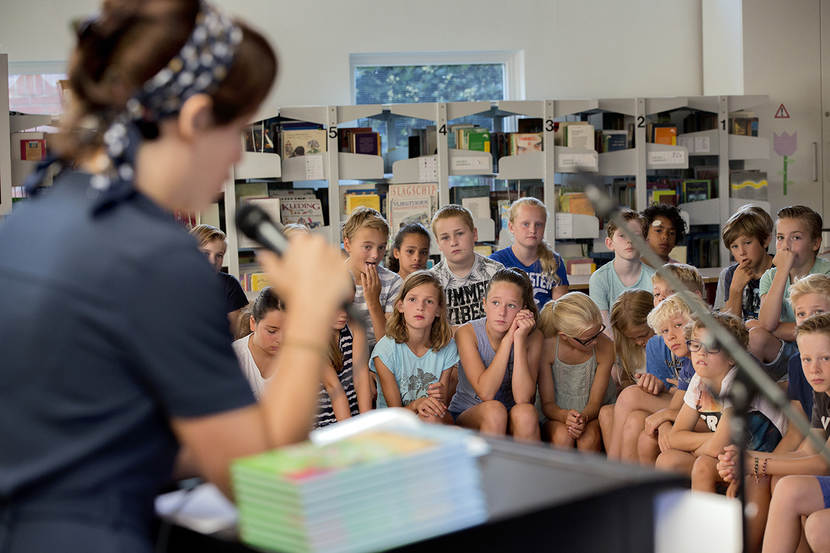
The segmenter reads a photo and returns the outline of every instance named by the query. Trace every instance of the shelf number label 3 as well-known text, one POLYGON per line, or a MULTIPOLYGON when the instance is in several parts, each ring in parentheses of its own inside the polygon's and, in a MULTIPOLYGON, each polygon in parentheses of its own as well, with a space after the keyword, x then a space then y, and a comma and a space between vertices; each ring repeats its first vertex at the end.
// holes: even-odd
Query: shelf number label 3
POLYGON ((546 119, 545 122, 545 126, 544 130, 547 132, 554 132, 557 130, 557 126, 554 120, 550 119, 546 119))

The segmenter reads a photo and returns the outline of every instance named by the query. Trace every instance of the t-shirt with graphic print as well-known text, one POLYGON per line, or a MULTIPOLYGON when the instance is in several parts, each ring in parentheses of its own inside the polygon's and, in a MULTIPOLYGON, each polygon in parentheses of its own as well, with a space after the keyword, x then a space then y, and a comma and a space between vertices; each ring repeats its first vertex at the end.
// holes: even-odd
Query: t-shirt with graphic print
MULTIPOLYGON (((458 363, 459 357, 455 341, 451 340, 449 344, 438 351, 431 349, 419 357, 404 343, 398 343, 389 336, 383 336, 373 349, 369 365, 371 371, 377 374, 377 370, 375 366, 375 358, 379 358, 395 377, 401 396, 402 405, 406 406, 418 398, 426 396, 429 385, 438 382, 443 372, 449 369, 458 363)), ((386 399, 383 394, 382 387, 378 386, 377 408, 387 407, 386 399)))
POLYGON ((466 277, 460 278, 452 272, 444 259, 430 269, 442 285, 446 296, 449 321, 453 325, 460 325, 475 319, 484 317, 483 305, 487 285, 495 273, 505 265, 474 252, 475 257, 472 269, 466 277))
POLYGON ((823 392, 814 392, 813 410, 811 423, 813 428, 821 428, 824 432, 825 439, 830 438, 830 396, 823 392))
MULTIPOLYGON (((760 278, 750 280, 743 289, 741 302, 742 316, 743 320, 757 319, 760 308, 761 295, 760 292, 760 278)), ((729 300, 730 287, 736 270, 738 267, 738 263, 734 263, 721 272, 718 280, 714 305, 715 309, 721 310, 729 300)))
POLYGON ((523 264, 516 256, 511 247, 507 247, 492 254, 490 258, 501 263, 506 267, 515 267, 521 269, 527 273, 533 286, 535 302, 540 310, 546 303, 552 299, 552 291, 555 286, 568 286, 569 282, 567 276, 566 268, 559 254, 554 251, 554 256, 556 263, 555 279, 542 271, 541 261, 537 259, 534 263, 529 266, 523 264))
MULTIPOLYGON (((684 397, 685 404, 696 410, 711 432, 716 431, 724 409, 730 407, 730 403, 726 397, 739 370, 734 367, 724 376, 721 385, 720 398, 714 396, 698 374, 694 374, 684 397)), ((764 416, 779 432, 779 438, 786 433, 787 423, 782 413, 762 397, 756 396, 750 405, 749 412, 753 413, 757 412, 764 416)))

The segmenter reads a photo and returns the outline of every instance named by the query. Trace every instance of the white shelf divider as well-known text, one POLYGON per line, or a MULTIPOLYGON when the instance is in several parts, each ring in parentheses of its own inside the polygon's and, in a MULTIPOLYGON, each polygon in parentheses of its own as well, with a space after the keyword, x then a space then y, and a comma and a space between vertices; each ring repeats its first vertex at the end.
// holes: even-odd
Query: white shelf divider
POLYGON ((527 179, 544 179, 544 162, 545 164, 544 152, 538 151, 533 151, 518 155, 512 155, 503 157, 499 159, 499 171, 497 175, 498 179, 510 180, 527 179))
POLYGON ((605 176, 617 176, 636 175, 637 165, 637 160, 636 149, 630 148, 631 149, 620 150, 602 153, 598 155, 599 164, 598 169, 599 174, 605 176))
POLYGON ((234 177, 239 180, 248 179, 268 179, 281 177, 281 163, 280 156, 274 153, 256 152, 243 152, 241 160, 234 167, 234 177))

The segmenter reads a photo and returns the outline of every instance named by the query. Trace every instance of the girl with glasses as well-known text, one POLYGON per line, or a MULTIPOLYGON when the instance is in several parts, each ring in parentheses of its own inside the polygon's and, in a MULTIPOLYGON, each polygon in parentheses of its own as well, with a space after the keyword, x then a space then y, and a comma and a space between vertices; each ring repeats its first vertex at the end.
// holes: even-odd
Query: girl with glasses
POLYGON ((546 303, 540 315, 540 326, 546 338, 539 378, 539 392, 543 417, 543 435, 555 446, 591 451, 600 451, 602 443, 598 417, 600 408, 613 400, 615 388, 611 380, 611 369, 615 356, 613 343, 604 333, 605 327, 599 310, 589 296, 578 292, 571 292, 556 300, 546 303))

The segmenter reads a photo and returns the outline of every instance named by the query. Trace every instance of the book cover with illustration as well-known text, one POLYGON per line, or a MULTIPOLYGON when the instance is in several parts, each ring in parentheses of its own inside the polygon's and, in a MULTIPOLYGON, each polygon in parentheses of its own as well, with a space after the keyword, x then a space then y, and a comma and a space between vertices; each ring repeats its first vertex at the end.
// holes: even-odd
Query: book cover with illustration
POLYGON ((285 198, 280 201, 280 205, 281 221, 283 225, 293 223, 304 224, 310 229, 320 228, 324 226, 324 221, 321 202, 318 198, 285 198))
POLYGON ((318 154, 326 151, 327 143, 326 131, 319 129, 308 129, 304 130, 282 130, 282 154, 284 159, 311 154, 318 154))

